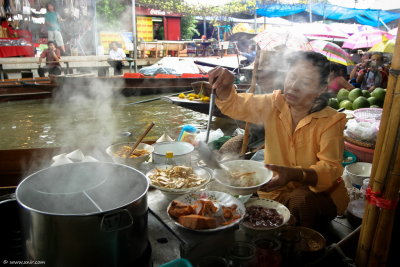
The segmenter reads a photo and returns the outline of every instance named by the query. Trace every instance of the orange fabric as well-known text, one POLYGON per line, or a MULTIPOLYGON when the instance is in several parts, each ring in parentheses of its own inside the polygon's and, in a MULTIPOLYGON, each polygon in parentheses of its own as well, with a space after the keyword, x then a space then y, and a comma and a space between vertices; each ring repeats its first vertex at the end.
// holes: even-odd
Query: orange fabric
MULTIPOLYGON (((233 89, 229 97, 224 101, 217 99, 216 103, 223 113, 235 119, 264 125, 265 129, 265 163, 281 165, 293 167, 312 168, 316 171, 318 178, 316 186, 310 186, 309 189, 314 192, 322 192, 330 188, 337 179, 343 172, 342 162, 344 145, 343 138, 343 132, 346 121, 345 114, 340 113, 329 107, 317 112, 308 115, 299 122, 293 134, 292 133, 292 120, 289 107, 280 91, 275 91, 271 94, 260 95, 256 95, 245 93, 238 94, 233 89)), ((277 200, 301 185, 295 182, 291 182, 283 188, 267 193, 262 194, 268 198, 277 200)))
POLYGON ((175 78, 179 77, 176 75, 168 74, 164 74, 158 73, 160 74, 156 74, 155 77, 156 78, 175 78))
POLYGON ((204 77, 203 74, 187 73, 182 73, 181 77, 184 78, 200 78, 204 77))
POLYGON ((144 75, 141 73, 124 73, 123 77, 126 78, 144 78, 144 75))

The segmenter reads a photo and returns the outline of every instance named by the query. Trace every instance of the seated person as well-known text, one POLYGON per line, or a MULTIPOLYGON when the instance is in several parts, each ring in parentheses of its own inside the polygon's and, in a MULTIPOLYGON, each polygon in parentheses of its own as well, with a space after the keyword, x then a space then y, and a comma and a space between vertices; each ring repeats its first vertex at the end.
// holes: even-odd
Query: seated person
POLYGON ((127 57, 122 49, 123 48, 119 48, 117 43, 116 42, 112 42, 110 45, 109 58, 108 62, 114 69, 114 75, 122 75, 122 71, 123 65, 122 60, 123 60, 127 57))
POLYGON ((355 87, 346 80, 342 75, 342 68, 336 63, 331 63, 331 69, 330 73, 328 77, 328 92, 337 93, 340 89, 344 88, 348 90, 354 89, 355 87))
POLYGON ((45 77, 45 72, 49 72, 49 75, 60 75, 61 73, 61 67, 59 62, 61 58, 60 54, 60 50, 56 47, 56 45, 54 41, 49 41, 48 44, 48 48, 42 52, 39 58, 39 66, 38 73, 40 77, 45 77), (46 61, 46 65, 42 68, 41 65, 42 61, 45 57, 46 61))
POLYGON ((2 18, 1 21, 1 27, 5 29, 6 29, 7 35, 9 36, 4 36, 1 38, 12 37, 17 37, 18 35, 14 28, 9 24, 8 19, 9 15, 7 15, 7 18, 2 18))
POLYGON ((284 84, 283 92, 276 90, 272 94, 254 95, 250 93, 237 93, 233 84, 235 78, 231 72, 220 67, 209 72, 209 81, 216 90, 216 103, 222 112, 232 118, 265 126, 265 146, 264 161, 266 168, 270 169, 274 174, 273 178, 258 191, 259 196, 278 201, 287 206, 291 213, 296 219, 298 225, 313 228, 321 227, 335 218, 337 214, 342 215, 346 209, 349 199, 347 191, 341 178, 343 171, 342 163, 344 145, 343 132, 346 122, 346 116, 327 106, 327 80, 330 70, 330 64, 326 57, 316 52, 299 52, 290 56, 290 66, 284 84))

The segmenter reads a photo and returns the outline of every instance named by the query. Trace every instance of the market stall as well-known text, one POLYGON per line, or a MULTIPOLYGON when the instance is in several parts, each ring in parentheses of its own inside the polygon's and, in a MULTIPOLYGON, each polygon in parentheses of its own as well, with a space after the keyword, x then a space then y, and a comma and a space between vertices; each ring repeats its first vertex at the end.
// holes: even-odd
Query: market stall
POLYGON ((16 37, 12 38, 0 38, 0 57, 4 58, 7 57, 33 57, 35 54, 34 50, 34 46, 29 42, 24 39, 20 38, 14 38, 16 37))

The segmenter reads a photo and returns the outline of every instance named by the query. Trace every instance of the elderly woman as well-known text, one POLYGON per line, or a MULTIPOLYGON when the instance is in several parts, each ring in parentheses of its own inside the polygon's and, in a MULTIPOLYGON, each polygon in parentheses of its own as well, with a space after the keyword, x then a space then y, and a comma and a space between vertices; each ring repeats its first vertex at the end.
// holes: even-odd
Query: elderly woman
POLYGON ((264 158, 265 166, 274 172, 272 180, 263 186, 258 193, 260 196, 278 201, 286 205, 297 220, 298 225, 315 228, 330 221, 338 214, 343 214, 348 202, 348 196, 341 179, 343 169, 341 164, 343 155, 343 132, 346 121, 345 115, 327 106, 327 80, 330 70, 330 64, 324 56, 314 52, 299 52, 291 56, 290 66, 285 80, 283 94, 279 89, 271 94, 257 95, 246 93, 237 94, 233 86, 234 76, 224 68, 217 68, 209 72, 209 80, 216 91, 217 98, 216 103, 223 113, 233 118, 257 124, 263 124, 265 128, 265 147, 264 158))

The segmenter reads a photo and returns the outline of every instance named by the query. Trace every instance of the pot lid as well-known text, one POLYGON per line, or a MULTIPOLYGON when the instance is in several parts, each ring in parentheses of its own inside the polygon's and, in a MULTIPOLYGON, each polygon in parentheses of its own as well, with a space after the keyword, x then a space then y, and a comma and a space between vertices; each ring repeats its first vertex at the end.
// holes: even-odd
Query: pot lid
POLYGON ((125 206, 141 199, 147 192, 149 184, 148 180, 144 174, 133 168, 127 166, 112 163, 92 162, 84 162, 80 163, 74 163, 56 166, 41 170, 25 178, 19 185, 16 191, 16 197, 19 203, 26 208, 42 213, 57 215, 87 215, 110 211, 125 206))

